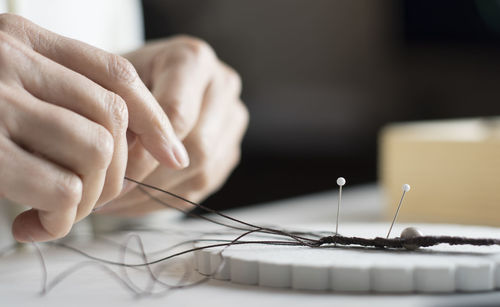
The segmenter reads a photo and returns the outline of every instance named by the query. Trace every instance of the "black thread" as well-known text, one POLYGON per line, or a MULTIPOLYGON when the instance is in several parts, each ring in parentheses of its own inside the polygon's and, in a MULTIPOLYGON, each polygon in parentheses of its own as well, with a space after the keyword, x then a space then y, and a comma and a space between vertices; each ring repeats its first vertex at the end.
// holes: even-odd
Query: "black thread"
MULTIPOLYGON (((62 242, 51 242, 47 243, 78 253, 90 260, 75 265, 57 275, 49 282, 47 278, 47 269, 42 252, 35 243, 43 271, 43 278, 42 293, 46 294, 67 277, 87 266, 94 265, 98 267, 115 279, 125 288, 136 296, 156 296, 163 295, 171 290, 195 286, 207 281, 220 271, 225 260, 221 253, 227 248, 234 245, 252 244, 264 245, 299 246, 318 248, 333 244, 338 248, 355 245, 365 248, 380 248, 401 249, 407 246, 428 247, 440 244, 485 246, 500 245, 500 240, 491 238, 473 238, 450 236, 423 236, 411 238, 394 238, 390 239, 379 237, 374 238, 348 237, 337 234, 331 235, 323 235, 330 232, 314 232, 292 231, 255 225, 235 218, 160 188, 125 177, 125 179, 139 185, 139 189, 153 200, 167 207, 178 210, 190 216, 197 217, 216 224, 244 232, 239 234, 232 240, 210 239, 188 240, 169 247, 163 250, 167 251, 185 244, 204 242, 209 242, 213 244, 191 248, 154 260, 149 260, 145 251, 141 238, 137 235, 130 236, 125 243, 120 245, 122 249, 122 262, 97 257, 62 242), (218 254, 221 259, 221 264, 213 273, 204 275, 200 280, 189 283, 184 283, 188 278, 187 271, 176 285, 169 284, 159 278, 159 273, 152 270, 151 265, 176 258, 182 255, 205 249, 222 247, 218 254), (173 206, 149 193, 145 188, 152 189, 179 199, 196 207, 243 226, 236 226, 213 218, 182 210, 173 206), (146 271, 150 277, 150 282, 143 290, 132 280, 125 269, 146 267, 146 271), (267 236, 271 235, 279 237, 284 237, 283 240, 241 240, 248 234, 259 234, 267 236), (142 257, 143 262, 137 263, 125 263, 125 256, 130 250, 142 257), (137 240, 139 251, 134 251, 128 246, 132 239, 137 240), (111 269, 108 265, 124 267, 121 275, 111 269), (152 292, 156 284, 164 288, 160 291, 152 292)), ((9 247, 0 252, 0 256, 7 254, 13 247, 9 247)))

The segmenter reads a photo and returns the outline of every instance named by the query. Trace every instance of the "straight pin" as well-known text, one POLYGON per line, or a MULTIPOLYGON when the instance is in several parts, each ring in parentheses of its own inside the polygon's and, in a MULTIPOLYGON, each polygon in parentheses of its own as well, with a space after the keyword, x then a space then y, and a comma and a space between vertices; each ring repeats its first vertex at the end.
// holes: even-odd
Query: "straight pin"
POLYGON ((386 238, 388 239, 391 231, 398 215, 399 211, 403 201, 406 192, 410 191, 411 188, 409 184, 404 184, 402 187, 403 193, 400 200, 394 217, 390 227, 386 238))
POLYGON ((345 178, 341 177, 339 177, 336 182, 339 187, 338 202, 337 209, 336 224, 336 228, 335 235, 338 235, 339 214, 339 213, 342 195, 342 188, 346 183, 346 182, 345 178))

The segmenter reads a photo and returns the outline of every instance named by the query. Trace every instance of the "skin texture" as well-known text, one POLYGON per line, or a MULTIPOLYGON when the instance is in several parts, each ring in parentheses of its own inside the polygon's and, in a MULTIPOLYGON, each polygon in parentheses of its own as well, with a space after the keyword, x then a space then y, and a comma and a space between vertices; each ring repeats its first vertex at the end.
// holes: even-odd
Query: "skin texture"
POLYGON ((220 186, 239 159, 239 148, 242 136, 247 124, 248 113, 239 99, 240 80, 236 73, 218 60, 208 45, 194 38, 182 37, 152 44, 127 56, 130 60, 103 51, 83 43, 54 34, 18 16, 3 13, 0 17, 0 195, 18 203, 29 205, 31 209, 17 216, 12 227, 14 237, 20 242, 53 240, 65 236, 74 223, 89 215, 93 209, 104 205, 99 212, 139 215, 159 208, 143 200, 144 195, 131 185, 122 190, 124 175, 164 187, 196 200, 203 198, 220 186))
MULTIPOLYGON (((139 74, 167 114, 176 133, 185 145, 191 160, 190 166, 182 170, 174 170, 158 163, 141 143, 133 142, 129 150, 129 161, 126 173, 128 177, 165 189, 194 201, 201 201, 221 186, 240 159, 240 144, 248 123, 248 111, 239 98, 241 90, 241 79, 235 71, 219 60, 208 44, 196 38, 185 36, 179 36, 170 39, 154 42, 137 51, 125 55, 135 66, 139 74)), ((126 216, 142 215, 165 207, 152 200, 133 184, 127 182, 126 187, 120 197, 99 210, 100 213, 111 213, 126 216)), ((148 191, 157 197, 180 208, 185 208, 186 204, 156 192, 148 191)))

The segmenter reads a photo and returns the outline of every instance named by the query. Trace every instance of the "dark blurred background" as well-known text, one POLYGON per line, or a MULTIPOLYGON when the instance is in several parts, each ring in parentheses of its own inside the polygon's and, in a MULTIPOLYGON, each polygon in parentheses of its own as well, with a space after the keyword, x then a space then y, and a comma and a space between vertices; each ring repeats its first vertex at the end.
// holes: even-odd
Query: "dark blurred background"
POLYGON ((212 45, 221 59, 236 69, 243 78, 243 98, 250 112, 251 121, 243 146, 242 161, 223 188, 204 203, 209 206, 220 209, 266 201, 334 188, 337 176, 345 176, 351 184, 376 181, 377 135, 383 125, 396 121, 500 115, 500 1, 448 1, 296 0, 143 0, 147 40, 183 33, 200 37, 212 45))

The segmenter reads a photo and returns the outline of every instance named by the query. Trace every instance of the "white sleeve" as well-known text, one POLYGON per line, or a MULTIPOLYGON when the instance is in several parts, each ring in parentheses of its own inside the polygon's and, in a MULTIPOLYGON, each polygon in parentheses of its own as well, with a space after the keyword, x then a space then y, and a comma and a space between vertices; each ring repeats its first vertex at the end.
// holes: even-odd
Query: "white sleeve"
POLYGON ((7 0, 0 0, 0 13, 8 12, 8 7, 7 0))
POLYGON ((0 7, 0 13, 3 6, 5 12, 7 8, 13 13, 18 14, 56 33, 83 41, 89 44, 114 53, 122 53, 136 48, 143 44, 144 36, 142 13, 142 8, 140 0, 40 0, 0 0, 4 5, 0 7))

